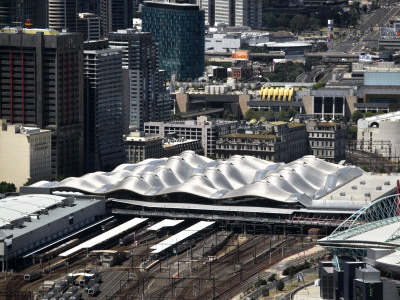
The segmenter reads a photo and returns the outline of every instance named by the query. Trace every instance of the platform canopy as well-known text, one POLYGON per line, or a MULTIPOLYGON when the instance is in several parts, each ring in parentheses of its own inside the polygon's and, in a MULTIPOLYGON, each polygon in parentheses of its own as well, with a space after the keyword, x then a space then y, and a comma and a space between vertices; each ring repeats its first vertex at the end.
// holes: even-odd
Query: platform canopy
POLYGON ((58 255, 62 257, 67 257, 83 249, 93 248, 93 247, 106 241, 122 233, 131 229, 144 222, 148 220, 147 218, 135 218, 107 231, 95 237, 80 244, 75 247, 68 250, 58 255))
POLYGON ((150 253, 154 254, 157 254, 183 241, 189 237, 214 224, 216 222, 202 221, 201 221, 197 223, 182 231, 151 247, 151 248, 155 250, 150 253))

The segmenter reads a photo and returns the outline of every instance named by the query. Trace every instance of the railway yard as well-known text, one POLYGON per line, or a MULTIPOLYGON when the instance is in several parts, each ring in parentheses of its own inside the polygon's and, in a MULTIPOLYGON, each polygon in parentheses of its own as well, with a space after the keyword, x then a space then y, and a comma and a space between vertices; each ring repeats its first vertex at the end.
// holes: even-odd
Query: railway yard
MULTIPOLYGON (((247 289, 260 279, 266 279, 271 275, 268 269, 290 255, 301 253, 314 246, 313 242, 304 242, 302 236, 257 234, 243 234, 232 232, 214 222, 210 222, 188 234, 187 229, 194 228, 193 221, 176 222, 176 225, 151 231, 151 225, 161 223, 159 219, 140 223, 132 230, 117 234, 111 238, 90 248, 75 248, 78 240, 72 240, 35 255, 35 263, 20 270, 2 274, 0 299, 87 299, 93 297, 99 299, 231 299, 247 289), (176 242, 166 245, 162 243, 176 237, 176 242)), ((103 233, 99 231, 97 238, 113 229, 103 227, 103 233)), ((83 238, 78 241, 82 245, 88 242, 83 238)), ((109 226, 117 226, 118 222, 114 223, 109 226)))

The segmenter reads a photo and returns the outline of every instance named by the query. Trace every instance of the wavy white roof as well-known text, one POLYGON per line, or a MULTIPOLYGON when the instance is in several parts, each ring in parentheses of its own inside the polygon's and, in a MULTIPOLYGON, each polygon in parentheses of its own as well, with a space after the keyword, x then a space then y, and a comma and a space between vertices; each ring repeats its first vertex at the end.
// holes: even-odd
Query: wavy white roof
MULTIPOLYGON (((137 164, 122 164, 109 173, 101 172, 90 173, 78 178, 72 177, 52 184, 51 188, 58 191, 71 190, 94 194, 108 195, 119 191, 130 192, 134 195, 149 196, 156 196, 177 193, 185 193, 209 199, 220 199, 221 203, 235 202, 237 198, 254 197, 289 203, 299 202, 306 206, 310 206, 313 199, 318 199, 334 189, 355 179, 364 173, 361 169, 353 166, 339 166, 311 156, 307 156, 287 164, 281 163, 276 163, 249 156, 234 156, 224 161, 220 160, 214 160, 198 155, 191 151, 186 151, 177 156, 159 159, 149 159, 137 164)), ((49 186, 49 183, 40 182, 39 186, 49 186)))

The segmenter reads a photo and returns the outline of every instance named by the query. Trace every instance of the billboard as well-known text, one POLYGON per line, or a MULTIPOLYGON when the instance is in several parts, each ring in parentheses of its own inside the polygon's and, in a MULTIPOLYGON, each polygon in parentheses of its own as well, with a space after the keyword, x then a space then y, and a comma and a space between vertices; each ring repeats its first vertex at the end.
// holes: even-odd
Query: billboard
POLYGON ((396 31, 398 30, 394 27, 381 27, 380 30, 380 36, 383 37, 391 37, 400 36, 400 31, 396 31))
POLYGON ((237 51, 232 51, 232 59, 235 60, 241 60, 245 61, 249 60, 249 51, 247 50, 235 50, 237 51))

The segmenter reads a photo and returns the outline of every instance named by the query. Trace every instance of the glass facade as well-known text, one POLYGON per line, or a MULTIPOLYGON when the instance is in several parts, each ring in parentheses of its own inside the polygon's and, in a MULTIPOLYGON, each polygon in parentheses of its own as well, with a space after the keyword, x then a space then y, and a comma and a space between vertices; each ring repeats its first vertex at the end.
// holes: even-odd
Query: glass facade
POLYGON ((160 69, 167 71, 167 76, 176 75, 176 78, 183 79, 193 79, 203 75, 204 67, 205 36, 204 31, 204 11, 200 11, 198 6, 194 5, 163 3, 155 3, 147 2, 142 10, 143 17, 142 26, 142 32, 151 32, 154 40, 159 44, 159 59, 160 69))

